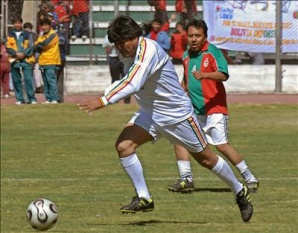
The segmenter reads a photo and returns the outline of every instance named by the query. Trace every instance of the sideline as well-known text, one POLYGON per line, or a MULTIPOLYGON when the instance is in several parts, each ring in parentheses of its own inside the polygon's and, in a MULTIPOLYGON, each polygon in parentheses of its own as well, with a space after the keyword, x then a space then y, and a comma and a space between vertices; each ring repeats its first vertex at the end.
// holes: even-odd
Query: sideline
MULTIPOLYGON (((298 94, 290 94, 276 93, 278 94, 272 93, 273 94, 251 93, 242 94, 238 93, 228 93, 227 96, 228 105, 231 104, 298 104, 298 94)), ((80 94, 66 95, 64 98, 65 103, 71 103, 75 104, 79 103, 84 100, 89 99, 93 99, 100 95, 100 93, 97 94, 94 93, 90 94, 80 94)), ((16 101, 14 96, 12 96, 8 99, 1 99, 1 105, 13 105, 16 101)), ((37 97, 38 105, 45 101, 43 94, 36 94, 36 99, 37 97)), ((135 100, 132 96, 131 101, 133 103, 135 103, 135 100)), ((123 104, 123 101, 119 102, 123 104)))

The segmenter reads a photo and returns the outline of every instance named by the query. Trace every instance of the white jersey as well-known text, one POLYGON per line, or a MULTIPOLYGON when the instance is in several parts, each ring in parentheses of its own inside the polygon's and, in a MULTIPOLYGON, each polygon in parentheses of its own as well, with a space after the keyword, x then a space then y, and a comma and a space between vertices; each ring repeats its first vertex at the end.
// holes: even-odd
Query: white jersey
MULTIPOLYGON (((160 126, 178 123, 188 118, 193 112, 193 108, 190 100, 188 96, 181 86, 179 82, 178 76, 172 63, 169 57, 159 45, 153 40, 142 37, 140 37, 138 43, 138 47, 135 58, 130 62, 131 64, 126 75, 120 80, 115 82, 109 87, 105 91, 104 97, 108 103, 114 103, 134 93, 134 95, 142 111, 152 118, 153 121, 160 126)), ((130 59, 122 61, 125 63, 130 59)))

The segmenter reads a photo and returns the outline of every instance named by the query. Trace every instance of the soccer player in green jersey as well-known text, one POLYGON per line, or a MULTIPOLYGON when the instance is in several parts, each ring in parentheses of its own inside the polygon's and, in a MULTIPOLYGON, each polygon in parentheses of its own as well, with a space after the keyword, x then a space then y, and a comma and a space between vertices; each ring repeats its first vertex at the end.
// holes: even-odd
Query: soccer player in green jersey
MULTIPOLYGON (((223 54, 218 48, 207 41, 207 34, 208 28, 205 22, 202 20, 193 19, 187 26, 187 34, 189 50, 185 52, 183 56, 184 76, 183 86, 190 96, 197 118, 205 133, 208 143, 214 145, 218 151, 224 155, 240 172, 248 188, 252 191, 256 191, 259 185, 259 181, 251 172, 242 156, 229 144, 228 135, 228 112, 225 89, 223 83, 229 78, 227 62, 223 54)), ((194 183, 192 178, 192 174, 190 162, 190 157, 187 151, 182 146, 175 144, 175 153, 177 158, 177 162, 181 178, 175 183, 168 187, 169 190, 175 192, 190 192, 194 190, 194 183)))

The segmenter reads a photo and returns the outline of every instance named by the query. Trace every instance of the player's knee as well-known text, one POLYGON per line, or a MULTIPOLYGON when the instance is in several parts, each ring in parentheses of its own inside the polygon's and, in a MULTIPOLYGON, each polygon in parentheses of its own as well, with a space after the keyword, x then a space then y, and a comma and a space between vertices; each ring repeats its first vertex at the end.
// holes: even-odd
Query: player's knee
POLYGON ((132 143, 128 141, 117 141, 115 145, 116 150, 118 153, 119 157, 125 157, 131 155, 134 151, 133 147, 133 143, 132 143))
POLYGON ((192 154, 195 159, 197 160, 200 165, 210 170, 216 165, 218 159, 215 153, 207 146, 204 150, 198 153, 194 154, 192 154))
POLYGON ((209 158, 206 158, 200 161, 201 166, 202 166, 210 170, 214 167, 214 161, 213 160, 209 158))
POLYGON ((223 144, 219 145, 216 145, 216 148, 220 153, 225 154, 228 148, 228 145, 230 144, 223 144))

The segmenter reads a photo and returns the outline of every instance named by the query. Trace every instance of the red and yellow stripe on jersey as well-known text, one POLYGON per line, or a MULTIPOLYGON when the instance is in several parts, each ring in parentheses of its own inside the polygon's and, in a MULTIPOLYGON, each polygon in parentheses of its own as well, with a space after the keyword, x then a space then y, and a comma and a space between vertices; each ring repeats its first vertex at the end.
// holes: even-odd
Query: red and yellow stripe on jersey
POLYGON ((185 86, 188 92, 197 115, 209 115, 215 113, 219 113, 228 114, 226 98, 226 94, 224 86, 222 82, 209 79, 196 80, 192 73, 194 71, 209 72, 213 72, 217 71, 222 72, 228 75, 228 70, 227 63, 222 53, 218 48, 211 44, 206 41, 201 52, 193 54, 186 51, 183 56, 184 76, 185 86))
POLYGON ((132 82, 133 79, 137 77, 138 70, 140 69, 142 63, 143 63, 146 51, 147 46, 147 42, 146 42, 143 37, 142 40, 140 43, 140 51, 139 51, 137 60, 132 66, 129 70, 126 76, 118 82, 118 85, 117 85, 107 93, 105 93, 105 96, 107 100, 108 101, 121 90, 123 89, 132 82))

